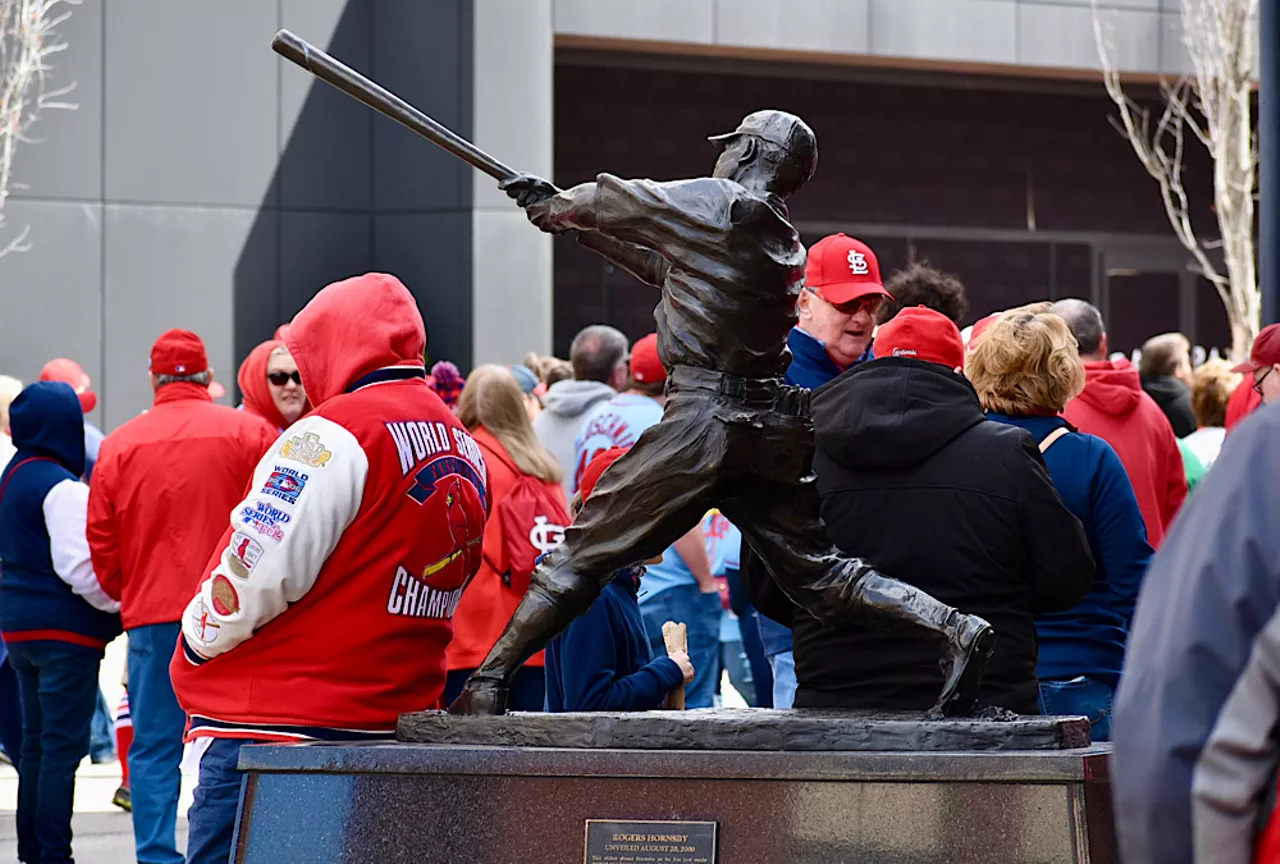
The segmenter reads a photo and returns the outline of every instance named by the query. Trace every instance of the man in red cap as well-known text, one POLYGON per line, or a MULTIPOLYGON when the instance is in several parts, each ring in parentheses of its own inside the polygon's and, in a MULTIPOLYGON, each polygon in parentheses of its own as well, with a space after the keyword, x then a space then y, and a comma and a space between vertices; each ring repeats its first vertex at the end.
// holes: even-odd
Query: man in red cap
MULTIPOLYGON (((662 624, 671 620, 685 622, 688 628, 688 650, 697 674, 685 695, 688 708, 712 708, 718 675, 719 629, 722 608, 707 552, 705 534, 700 522, 664 552, 660 562, 649 566, 639 607, 655 652, 663 648, 662 624)), ((633 446, 642 432, 662 420, 667 374, 658 355, 658 335, 654 333, 641 338, 631 347, 630 380, 619 394, 589 410, 576 441, 574 491, 584 492, 584 470, 602 453, 613 450, 623 451, 633 446)))
POLYGON ((1237 408, 1235 417, 1229 405, 1228 410, 1229 419, 1228 426, 1232 425, 1231 421, 1237 422, 1261 404, 1271 404, 1280 400, 1280 375, 1275 374, 1280 368, 1280 324, 1271 324, 1261 330, 1255 339, 1248 360, 1235 366, 1232 371, 1247 374, 1239 389, 1248 392, 1247 398, 1238 401, 1234 392, 1231 401, 1245 403, 1237 408))
POLYGON ((129 756, 137 860, 146 864, 178 864, 184 860, 176 848, 175 833, 185 716, 175 697, 168 670, 183 613, 231 511, 243 493, 259 458, 275 442, 276 430, 256 415, 212 403, 209 388, 213 375, 202 340, 192 332, 176 329, 162 333, 150 352, 150 379, 156 395, 152 409, 122 425, 104 440, 90 492, 87 530, 95 572, 107 596, 120 601, 124 628, 129 633, 128 676, 134 737, 129 756))
MULTIPOLYGON (((814 474, 829 537, 842 550, 860 549, 890 573, 946 603, 969 610, 991 622, 999 634, 978 695, 979 704, 1038 714, 1034 613, 1070 609, 1092 585, 1093 561, 1084 530, 1060 499, 1029 432, 987 421, 975 390, 960 372, 966 355, 960 332, 949 317, 924 307, 910 307, 880 327, 874 342, 875 359, 843 375, 817 393, 812 408, 815 436, 814 474)), ((799 613, 774 584, 754 593, 761 612, 794 626, 795 660, 799 678, 795 706, 803 708, 902 711, 928 709, 942 680, 935 652, 910 636, 861 627, 835 627, 799 613)))

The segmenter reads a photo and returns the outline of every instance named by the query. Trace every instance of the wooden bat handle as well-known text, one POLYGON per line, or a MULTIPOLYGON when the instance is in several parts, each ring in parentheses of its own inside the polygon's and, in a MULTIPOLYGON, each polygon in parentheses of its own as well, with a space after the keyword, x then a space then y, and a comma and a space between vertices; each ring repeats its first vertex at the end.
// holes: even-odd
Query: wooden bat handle
MULTIPOLYGON (((663 624, 662 629, 664 644, 669 656, 679 651, 687 653, 688 646, 687 633, 687 626, 683 623, 677 623, 673 621, 668 621, 663 624)), ((683 683, 668 694, 664 707, 669 710, 685 710, 685 686, 683 683)))

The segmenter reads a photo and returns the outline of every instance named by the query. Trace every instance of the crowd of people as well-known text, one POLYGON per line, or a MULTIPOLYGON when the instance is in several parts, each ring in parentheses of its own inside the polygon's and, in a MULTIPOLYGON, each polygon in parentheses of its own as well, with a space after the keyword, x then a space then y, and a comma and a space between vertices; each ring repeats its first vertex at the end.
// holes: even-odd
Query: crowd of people
MULTIPOLYGON (((84 419, 97 403, 88 377, 72 359, 56 358, 29 387, 0 375, 0 746, 19 771, 19 859, 47 864, 71 860, 71 800, 79 761, 118 752, 124 780, 115 801, 131 810, 139 862, 227 862, 241 780, 235 762, 244 743, 385 738, 401 712, 448 706, 502 634, 540 559, 559 544, 611 465, 664 417, 668 375, 654 333, 633 341, 606 324, 587 327, 573 338, 568 361, 530 354, 520 365, 482 365, 465 376, 450 362, 427 365, 425 327, 411 294, 393 276, 370 274, 330 285, 239 366, 239 408, 222 406, 201 337, 184 329, 165 332, 150 349, 151 409, 104 435, 84 419), (98 679, 105 646, 123 632, 128 640, 126 696, 117 713, 115 748, 98 679), (185 859, 174 838, 184 741, 199 747, 199 775, 185 859)), ((835 546, 959 609, 991 621, 998 634, 979 697, 980 707, 1089 717, 1095 740, 1107 740, 1140 585, 1186 498, 1217 462, 1229 429, 1260 403, 1280 400, 1280 324, 1262 330, 1246 363, 1192 365, 1188 339, 1165 333, 1144 344, 1139 365, 1112 354, 1100 310, 1077 298, 998 311, 961 330, 969 309, 960 280, 918 262, 884 280, 872 248, 839 233, 811 246, 785 381, 812 390, 813 473, 827 532, 835 546)), ((749 707, 927 710, 944 684, 936 644, 923 632, 825 624, 797 610, 728 518, 712 510, 660 555, 617 572, 599 599, 512 679, 508 708, 526 711, 656 710, 678 691, 691 709, 724 703, 726 678, 749 707), (684 623, 688 647, 668 647, 663 624, 684 623)))

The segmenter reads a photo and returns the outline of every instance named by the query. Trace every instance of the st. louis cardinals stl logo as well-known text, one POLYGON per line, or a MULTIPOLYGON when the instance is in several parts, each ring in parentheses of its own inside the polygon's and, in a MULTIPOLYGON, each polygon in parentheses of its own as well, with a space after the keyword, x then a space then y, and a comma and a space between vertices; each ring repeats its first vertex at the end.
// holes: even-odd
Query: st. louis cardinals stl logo
POLYGON ((864 253, 856 250, 850 250, 847 257, 847 260, 853 275, 867 275, 869 272, 869 266, 864 253))

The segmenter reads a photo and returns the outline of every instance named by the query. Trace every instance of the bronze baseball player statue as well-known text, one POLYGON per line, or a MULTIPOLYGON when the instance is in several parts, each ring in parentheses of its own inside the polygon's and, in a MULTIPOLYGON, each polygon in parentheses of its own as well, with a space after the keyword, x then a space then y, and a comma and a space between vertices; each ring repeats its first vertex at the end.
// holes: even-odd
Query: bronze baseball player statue
POLYGON ((806 254, 784 201, 813 177, 817 162, 816 136, 800 118, 782 111, 758 111, 746 117, 735 131, 712 138, 720 153, 711 177, 671 182, 620 179, 607 174, 563 192, 541 178, 519 174, 389 92, 287 31, 280 31, 272 45, 280 54, 500 180, 538 228, 549 233, 578 232, 578 240, 661 291, 656 313, 660 357, 668 371, 668 395, 662 421, 644 432, 634 447, 606 471, 560 546, 542 561, 510 623, 449 711, 464 714, 499 714, 505 710, 509 680, 525 661, 589 607, 616 571, 658 555, 716 506, 733 521, 783 591, 801 608, 832 627, 862 620, 878 626, 919 626, 946 643, 944 687, 934 711, 963 714, 972 707, 996 634, 986 621, 947 606, 924 592, 879 573, 865 560, 845 557, 827 540, 811 471, 815 432, 808 413, 809 391, 782 382, 790 361, 786 338, 797 321, 796 300, 803 286, 806 254))
POLYGON ((578 231, 583 242, 662 292, 656 313, 660 355, 669 372, 668 397, 662 421, 642 434, 635 446, 607 470, 558 549, 545 558, 507 628, 450 709, 454 713, 502 713, 508 682, 523 662, 590 605, 616 571, 659 554, 715 506, 734 522, 782 589, 803 609, 833 627, 860 619, 925 627, 949 644, 947 681, 936 708, 947 712, 970 707, 995 635, 985 620, 959 612, 911 586, 878 573, 865 561, 842 556, 826 537, 811 473, 815 434, 808 413, 809 391, 782 383, 790 358, 786 345, 803 284, 806 254, 783 201, 812 178, 817 162, 816 136, 800 118, 778 110, 750 114, 735 131, 712 139, 721 153, 710 178, 670 182, 624 180, 608 175, 561 192, 545 180, 524 175, 501 184, 539 229, 552 233, 578 231))

